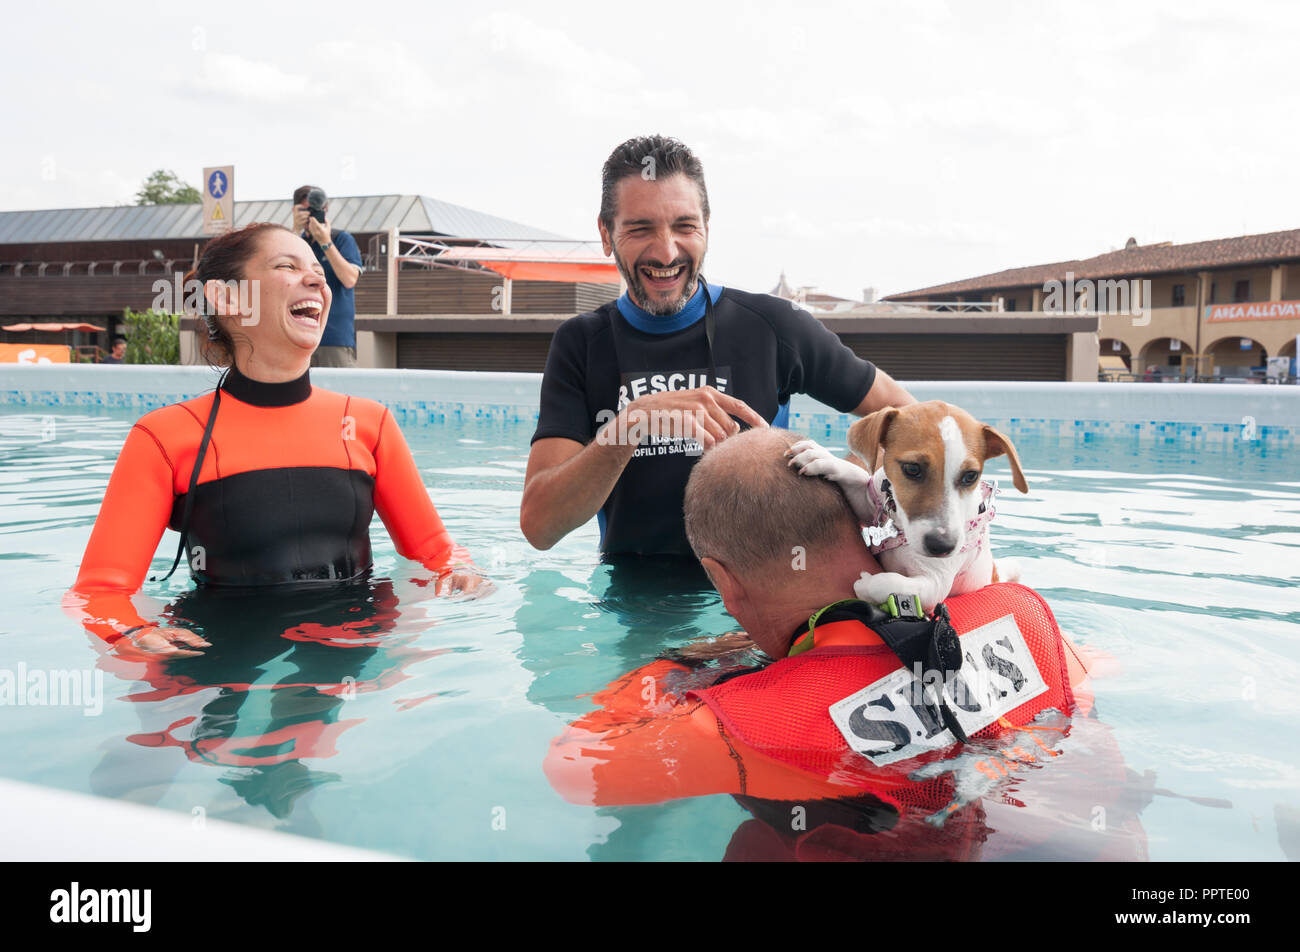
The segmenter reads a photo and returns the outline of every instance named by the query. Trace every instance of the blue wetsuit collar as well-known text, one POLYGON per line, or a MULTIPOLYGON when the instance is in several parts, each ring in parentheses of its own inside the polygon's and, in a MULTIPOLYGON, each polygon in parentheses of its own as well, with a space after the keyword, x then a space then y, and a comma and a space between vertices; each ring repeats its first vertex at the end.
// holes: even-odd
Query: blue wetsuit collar
MULTIPOLYGON (((641 331, 653 334, 665 334, 675 332, 691 326, 705 315, 705 307, 702 287, 697 287, 696 292, 682 309, 674 315, 652 315, 633 302, 627 292, 618 298, 616 303, 620 313, 632 326, 641 331)), ((706 284, 711 301, 716 304, 724 288, 720 285, 706 284)))

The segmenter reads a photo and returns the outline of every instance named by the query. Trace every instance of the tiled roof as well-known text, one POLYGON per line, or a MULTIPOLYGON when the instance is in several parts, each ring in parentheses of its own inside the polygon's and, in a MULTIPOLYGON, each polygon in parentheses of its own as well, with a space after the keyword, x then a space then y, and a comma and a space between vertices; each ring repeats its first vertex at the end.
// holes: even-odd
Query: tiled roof
POLYGON ((882 300, 927 300, 936 296, 1025 287, 1041 287, 1048 280, 1065 280, 1065 272, 1072 272, 1076 279, 1116 278, 1246 265, 1257 265, 1300 258, 1300 229, 1175 245, 1168 243, 1144 246, 1136 245, 1091 258, 1018 268, 888 296, 882 300))

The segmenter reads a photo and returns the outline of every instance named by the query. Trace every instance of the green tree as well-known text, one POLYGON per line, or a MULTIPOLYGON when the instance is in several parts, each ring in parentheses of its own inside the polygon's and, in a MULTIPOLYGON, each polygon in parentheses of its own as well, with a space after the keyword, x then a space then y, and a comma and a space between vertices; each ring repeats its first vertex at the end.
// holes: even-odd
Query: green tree
POLYGON ((179 315, 163 313, 151 310, 136 313, 128 308, 124 310, 127 344, 125 364, 169 364, 174 365, 179 363, 179 315))
POLYGON ((147 178, 136 196, 136 205, 183 204, 196 204, 201 202, 202 198, 198 189, 181 181, 173 171, 158 169, 147 178))

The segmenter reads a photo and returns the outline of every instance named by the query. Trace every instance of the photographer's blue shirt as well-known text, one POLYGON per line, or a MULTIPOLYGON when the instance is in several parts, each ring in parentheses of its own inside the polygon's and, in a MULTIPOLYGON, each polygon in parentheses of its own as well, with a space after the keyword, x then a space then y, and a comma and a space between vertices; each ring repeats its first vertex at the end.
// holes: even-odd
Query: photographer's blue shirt
MULTIPOLYGON (((301 236, 308 242, 323 268, 332 297, 327 323, 320 345, 356 347, 354 288, 343 287, 329 262, 327 254, 306 232, 301 236)), ((330 237, 344 259, 360 268, 362 261, 356 241, 347 231, 334 231, 330 237)))

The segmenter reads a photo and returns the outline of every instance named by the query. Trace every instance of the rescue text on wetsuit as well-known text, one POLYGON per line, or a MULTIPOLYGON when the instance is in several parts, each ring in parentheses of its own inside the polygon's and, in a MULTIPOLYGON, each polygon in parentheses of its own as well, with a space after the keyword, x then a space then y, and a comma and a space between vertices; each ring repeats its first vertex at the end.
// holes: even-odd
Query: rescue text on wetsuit
MULTIPOLYGON (((554 334, 542 386, 539 424, 532 441, 560 436, 586 445, 619 406, 649 391, 689 389, 703 385, 711 359, 704 326, 703 288, 697 291, 697 319, 683 327, 675 317, 643 319, 632 304, 625 314, 621 300, 566 321, 554 334)), ((835 335, 810 314, 779 298, 711 285, 717 331, 712 352, 720 389, 742 400, 771 423, 793 393, 806 393, 844 413, 859 406, 874 382, 875 367, 849 350, 835 335)), ((684 531, 682 508, 686 481, 698 455, 687 452, 687 445, 647 442, 628 465, 601 510, 602 553, 692 556, 684 531)))

